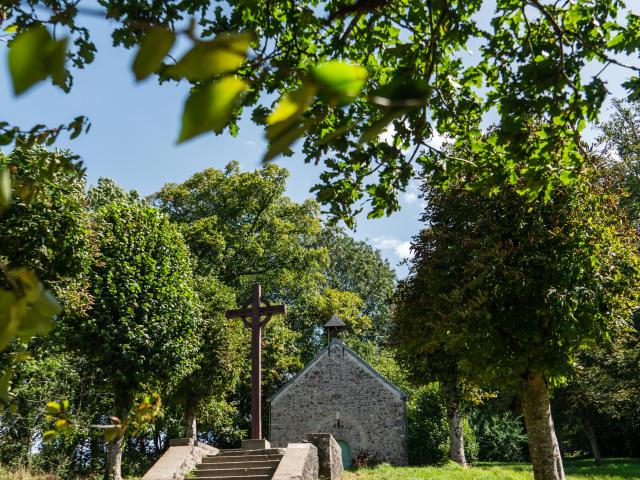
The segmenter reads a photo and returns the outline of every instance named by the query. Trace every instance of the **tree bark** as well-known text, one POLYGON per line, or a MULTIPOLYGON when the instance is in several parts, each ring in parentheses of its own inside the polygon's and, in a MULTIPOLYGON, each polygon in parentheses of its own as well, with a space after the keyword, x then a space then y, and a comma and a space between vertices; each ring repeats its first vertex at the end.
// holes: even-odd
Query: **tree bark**
POLYGON ((446 406, 447 419, 449 427, 450 451, 450 459, 463 466, 467 466, 464 445, 464 440, 462 426, 462 415, 460 406, 461 402, 461 394, 457 384, 453 382, 442 382, 441 383, 441 389, 446 406))
POLYGON ((183 420, 185 428, 185 437, 191 440, 194 444, 197 439, 197 418, 193 409, 190 408, 185 412, 183 420))
POLYGON ((552 418, 547 385, 543 375, 539 373, 529 375, 524 385, 522 400, 523 411, 528 438, 528 442, 535 480, 565 480, 565 477, 562 460, 552 418))
POLYGON ((602 465, 603 461, 599 448, 596 435, 590 420, 587 418, 583 418, 583 427, 586 435, 590 443, 591 448, 594 459, 596 465, 602 465))
POLYGON ((122 464, 122 449, 124 441, 124 437, 122 436, 107 443, 107 448, 106 471, 105 480, 122 480, 121 466, 122 464))
MULTIPOLYGON (((124 436, 121 436, 108 442, 106 450, 105 475, 105 480, 122 480, 122 472, 121 468, 122 464, 122 453, 124 441, 124 436)), ((113 414, 123 422, 124 422, 128 414, 131 401, 115 398, 113 414)))
POLYGON ((467 465, 464 446, 464 439, 462 427, 462 416, 458 402, 447 402, 447 417, 449 426, 450 440, 450 456, 453 461, 463 466, 467 465))

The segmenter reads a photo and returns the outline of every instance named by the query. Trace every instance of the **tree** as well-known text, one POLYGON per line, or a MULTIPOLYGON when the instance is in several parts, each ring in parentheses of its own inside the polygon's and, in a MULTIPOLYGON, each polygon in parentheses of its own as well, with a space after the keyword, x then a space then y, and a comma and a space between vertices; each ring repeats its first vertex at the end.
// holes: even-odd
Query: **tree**
POLYGON ((558 390, 555 401, 569 419, 574 422, 587 439, 596 464, 602 464, 602 448, 611 453, 611 444, 622 443, 628 431, 633 439, 640 428, 638 418, 640 411, 640 384, 637 373, 637 367, 640 360, 640 338, 637 329, 621 337, 611 344, 605 347, 586 350, 577 355, 576 360, 577 374, 558 390))
POLYGON ((229 322, 224 315, 225 310, 234 307, 235 292, 215 278, 210 276, 197 278, 195 284, 202 307, 203 320, 198 326, 197 334, 199 350, 195 370, 183 379, 174 389, 171 396, 172 401, 177 403, 183 409, 183 421, 185 429, 184 437, 197 440, 197 419, 208 416, 210 408, 217 408, 236 387, 240 377, 240 370, 245 364, 243 352, 246 344, 242 324, 229 322))
POLYGON ((327 250, 329 261, 324 273, 327 279, 327 284, 333 289, 357 294, 363 301, 362 313, 370 318, 372 324, 367 333, 372 341, 379 343, 388 336, 390 328, 390 305, 396 281, 395 273, 387 260, 382 258, 381 254, 365 241, 357 241, 345 233, 343 229, 326 225, 320 236, 320 245, 327 250))
POLYGON ((425 351, 442 344, 458 353, 461 372, 484 386, 519 386, 535 480, 564 479, 564 474, 549 404, 549 392, 554 382, 572 372, 572 358, 582 349, 613 337, 629 325, 630 315, 636 306, 639 275, 638 237, 628 225, 615 193, 611 192, 603 170, 593 164, 584 175, 585 182, 555 189, 548 202, 529 203, 512 187, 504 187, 490 199, 456 184, 446 191, 426 186, 425 195, 428 205, 423 218, 426 228, 415 240, 415 258, 410 278, 423 284, 422 304, 436 303, 429 315, 415 317, 415 331, 424 330, 433 334, 421 339, 425 351))
MULTIPOLYGON (((223 171, 210 168, 194 175, 181 184, 168 184, 152 196, 153 203, 180 227, 195 259, 195 273, 204 280, 213 279, 235 296, 233 303, 243 304, 250 295, 251 284, 259 280, 270 301, 287 303, 290 311, 284 319, 276 317, 266 326, 264 340, 263 376, 265 381, 264 394, 268 395, 302 366, 302 359, 313 355, 318 342, 316 330, 316 316, 308 316, 309 311, 316 312, 319 297, 324 288, 323 268, 326 264, 326 252, 317 245, 321 228, 318 206, 312 200, 297 204, 284 195, 288 171, 273 164, 252 172, 241 172, 237 162, 230 162, 223 171)), ((238 402, 243 412, 248 412, 249 387, 248 364, 237 365, 242 370, 241 383, 237 388, 238 402)), ((249 351, 248 331, 240 326, 240 322, 233 321, 242 332, 241 351, 246 363, 249 351)), ((215 315, 224 315, 224 306, 219 304, 215 315)))
MULTIPOLYGON (((19 409, 13 402, 11 390, 19 389, 20 375, 11 386, 12 372, 20 361, 33 353, 32 337, 47 333, 66 316, 80 314, 85 311, 88 298, 86 275, 90 264, 92 243, 86 205, 84 178, 70 151, 50 152, 41 147, 20 146, 7 155, 0 153, 0 174, 11 172, 5 178, 9 180, 9 202, 0 205, 0 351, 7 349, 0 362, 2 377, 0 384, 0 406, 19 409), (53 296, 52 292, 63 298, 61 306, 53 296), (17 337, 21 342, 11 341, 17 337)), ((54 349, 55 341, 47 340, 40 350, 54 349)))
MULTIPOLYGON (((129 48, 140 45, 132 69, 138 81, 156 73, 161 80, 191 81, 196 87, 185 103, 180 142, 211 130, 236 132, 239 113, 248 107, 256 124, 265 125, 270 147, 264 160, 291 153, 290 147, 299 136, 305 136, 304 153, 307 161, 324 161, 326 168, 316 188, 320 202, 330 205, 331 213, 351 223, 361 201, 371 199, 371 215, 377 217, 399 208, 397 195, 417 173, 447 164, 439 184, 472 167, 475 186, 500 187, 507 178, 530 196, 547 195, 552 188, 576 177, 585 155, 580 134, 588 123, 597 120, 608 92, 601 73, 614 64, 630 74, 624 85, 635 98, 640 90, 639 68, 620 57, 634 55, 640 48, 640 17, 621 1, 605 0, 562 3, 540 0, 518 2, 498 1, 494 13, 486 12, 489 1, 441 2, 366 0, 355 2, 332 0, 292 7, 286 0, 247 2, 228 0, 221 4, 204 0, 194 3, 170 1, 150 5, 127 1, 100 0, 100 9, 87 9, 70 0, 42 0, 25 4, 15 1, 3 6, 1 19, 15 23, 17 32, 9 47, 9 65, 15 94, 21 94, 45 78, 67 91, 72 87, 72 72, 65 67, 65 51, 76 69, 93 62, 96 52, 89 30, 81 25, 81 14, 93 15, 114 21, 113 43, 129 48), (463 155, 451 155, 428 142, 435 132, 449 136, 463 155), (163 63, 179 35, 192 46, 177 62, 163 63), (43 25, 63 26, 68 37, 54 38, 43 25), (498 113, 498 127, 486 138, 483 128, 498 113), (385 142, 378 134, 388 126, 394 138, 385 142), (282 95, 275 109, 269 102, 274 91, 282 95), (468 50, 479 43, 479 51, 470 57, 468 50), (182 29, 187 17, 194 17, 192 25, 182 29), (473 166, 466 161, 472 153, 475 157, 473 166), (530 159, 525 168, 518 158, 530 159), (411 147, 412 155, 402 153, 411 147)), ((2 123, 2 140, 9 143, 17 137, 52 143, 64 129, 76 136, 86 128, 84 116, 66 125, 25 129, 2 123)))
MULTIPOLYGON (((434 382, 438 382, 441 397, 444 404, 448 427, 449 449, 449 455, 452 460, 463 466, 467 465, 463 427, 464 406, 465 402, 473 391, 473 386, 468 382, 460 368, 458 356, 442 344, 436 347, 424 348, 424 339, 429 337, 428 331, 422 330, 426 313, 422 312, 417 315, 415 311, 410 311, 407 296, 397 302, 397 310, 402 313, 395 315, 397 326, 393 335, 393 341, 397 346, 396 352, 401 364, 407 371, 411 372, 414 382, 421 386, 426 386, 434 382)), ((399 288, 400 296, 407 295, 407 283, 402 283, 399 288)))
MULTIPOLYGON (((94 224, 97 240, 97 251, 94 257, 90 277, 90 290, 93 302, 89 318, 68 325, 71 345, 85 356, 104 377, 113 400, 113 415, 118 426, 125 425, 134 401, 144 388, 156 389, 161 381, 165 385, 176 383, 191 372, 196 351, 194 332, 200 321, 197 300, 193 290, 189 252, 178 229, 169 222, 168 218, 149 205, 119 202, 100 206, 94 213, 94 224)), ((115 427, 109 443, 106 476, 120 480, 123 433, 115 427)), ((96 197, 97 192, 92 191, 91 196, 96 197)))
POLYGON ((321 230, 318 206, 312 200, 297 204, 284 195, 288 171, 273 164, 252 172, 241 172, 237 162, 230 162, 224 170, 208 169, 196 174, 181 184, 168 184, 152 197, 152 202, 181 227, 187 242, 196 259, 196 272, 200 275, 214 276, 236 292, 238 303, 249 297, 251 283, 259 280, 272 301, 286 302, 291 308, 285 320, 288 326, 311 341, 316 325, 302 314, 307 306, 313 305, 324 280, 322 272, 326 262, 326 252, 318 246, 317 240, 321 230))
POLYGON ((616 183, 624 192, 621 202, 634 226, 640 229, 640 204, 638 200, 640 192, 640 100, 625 102, 619 99, 613 101, 614 110, 610 119, 601 126, 602 133, 599 139, 601 145, 610 158, 609 167, 612 177, 616 179, 616 183))

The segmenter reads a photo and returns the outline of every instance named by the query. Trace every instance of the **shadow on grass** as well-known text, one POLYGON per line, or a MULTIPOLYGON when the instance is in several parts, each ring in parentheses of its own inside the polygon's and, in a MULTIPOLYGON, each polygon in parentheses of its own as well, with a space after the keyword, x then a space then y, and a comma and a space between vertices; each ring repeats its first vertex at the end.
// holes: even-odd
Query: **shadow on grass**
POLYGON ((569 460, 565 462, 565 473, 575 478, 585 479, 594 478, 601 478, 606 479, 607 477, 640 480, 640 459, 634 459, 624 458, 622 459, 604 459, 603 465, 597 467, 592 459, 578 460, 569 460))

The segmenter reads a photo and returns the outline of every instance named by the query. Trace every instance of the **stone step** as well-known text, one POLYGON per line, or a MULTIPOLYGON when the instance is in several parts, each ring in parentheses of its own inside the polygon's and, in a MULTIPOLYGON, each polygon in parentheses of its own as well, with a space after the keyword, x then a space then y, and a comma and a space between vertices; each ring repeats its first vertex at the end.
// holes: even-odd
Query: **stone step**
POLYGON ((275 471, 276 467, 269 466, 267 467, 255 467, 245 468, 241 467, 233 468, 219 468, 197 469, 195 473, 197 478, 224 477, 232 477, 236 476, 240 477, 244 477, 260 475, 265 475, 271 477, 275 471))
POLYGON ((284 454, 284 449, 274 448, 270 448, 268 449, 249 450, 235 449, 226 449, 220 450, 220 456, 236 456, 259 455, 284 454))
POLYGON ((202 460, 225 460, 223 461, 204 461, 196 466, 199 468, 225 468, 248 467, 277 467, 280 461, 280 458, 268 459, 245 460, 246 457, 235 458, 224 458, 218 459, 215 458, 205 459, 202 460))
POLYGON ((202 458, 202 463, 218 463, 235 462, 258 461, 268 461, 275 460, 279 461, 283 458, 283 454, 268 454, 266 455, 218 455, 206 456, 202 458))

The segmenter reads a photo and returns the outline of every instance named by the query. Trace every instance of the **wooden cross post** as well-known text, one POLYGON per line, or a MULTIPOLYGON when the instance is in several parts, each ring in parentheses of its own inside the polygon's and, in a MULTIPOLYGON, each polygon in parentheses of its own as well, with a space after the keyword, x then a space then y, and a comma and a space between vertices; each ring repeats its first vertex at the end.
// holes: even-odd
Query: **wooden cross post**
POLYGON ((251 439, 262 439, 261 377, 261 328, 266 325, 274 314, 286 314, 286 305, 271 305, 261 296, 261 287, 259 283, 255 283, 253 286, 252 298, 250 304, 240 309, 226 310, 226 319, 241 318, 245 326, 251 329, 251 341, 252 349, 251 353, 252 369, 252 392, 251 415, 252 428, 251 429, 251 439))

